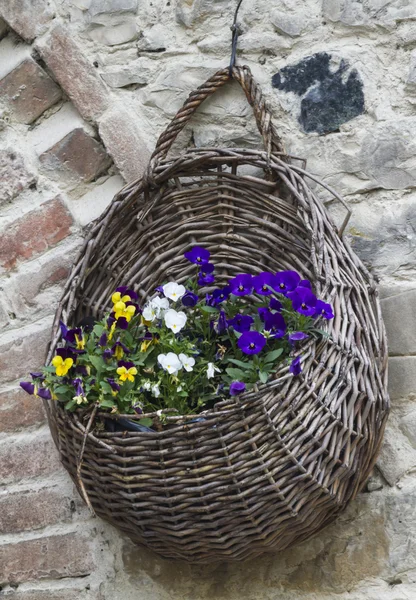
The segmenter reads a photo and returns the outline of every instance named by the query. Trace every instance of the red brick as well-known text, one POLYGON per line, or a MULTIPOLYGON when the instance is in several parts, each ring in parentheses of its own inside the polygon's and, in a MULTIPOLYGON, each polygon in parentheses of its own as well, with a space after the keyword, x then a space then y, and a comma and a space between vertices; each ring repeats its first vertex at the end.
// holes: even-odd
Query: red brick
POLYGON ((0 581, 13 584, 28 581, 47 579, 59 579, 65 577, 77 577, 89 575, 94 568, 94 564, 88 542, 85 538, 74 533, 46 537, 0 546, 0 581))
POLYGON ((3 341, 0 345, 0 383, 6 383, 14 381, 18 378, 27 377, 30 371, 35 371, 43 366, 46 355, 47 347, 50 341, 51 323, 40 331, 36 331, 27 335, 19 335, 17 333, 12 342, 8 341, 3 341))
POLYGON ((0 96, 9 109, 15 119, 20 122, 29 124, 36 120, 39 116, 54 104, 61 98, 61 90, 43 69, 31 59, 27 59, 20 64, 0 81, 0 96))
POLYGON ((105 111, 108 105, 107 91, 103 83, 98 77, 94 67, 85 57, 80 49, 75 43, 71 34, 67 29, 60 25, 56 25, 51 31, 46 39, 38 42, 36 46, 42 57, 56 79, 71 99, 81 114, 86 119, 94 119, 105 111))
POLYGON ((89 135, 81 128, 77 128, 68 134, 61 140, 41 155, 40 160, 44 168, 51 171, 59 171, 60 177, 68 173, 70 180, 75 176, 89 183, 110 166, 111 160, 102 145, 89 135))
POLYGON ((25 479, 48 475, 60 469, 59 457, 48 429, 34 436, 26 437, 22 438, 18 437, 10 438, 0 443, 0 480, 2 484, 12 483, 25 479))
POLYGON ((17 388, 12 390, 0 393, 0 433, 9 433, 24 428, 40 424, 46 421, 42 402, 37 398, 28 394, 20 388, 17 388))
POLYGON ((35 210, 30 212, 11 224, 3 234, 0 233, 0 265, 8 270, 13 269, 18 261, 29 259, 47 250, 69 235, 71 226, 73 222, 70 214, 60 199, 56 198, 45 203, 35 210))
POLYGON ((99 128, 99 132, 108 152, 121 172, 124 178, 127 182, 141 177, 144 171, 147 166, 150 154, 141 136, 140 130, 137 125, 137 119, 121 106, 115 106, 105 113, 100 121, 99 128))
POLYGON ((21 492, 6 495, 5 497, 0 496, 0 532, 7 534, 39 529, 58 522, 71 521, 70 499, 53 490, 47 489, 42 489, 25 493, 21 492))
POLYGON ((11 149, 0 150, 0 179, 1 183, 0 190, 0 205, 6 202, 10 202, 21 192, 30 185, 36 182, 36 178, 27 168, 24 163, 23 157, 11 149))
POLYGON ((29 41, 33 40, 36 36, 46 32, 49 21, 55 16, 48 0, 7 0, 0 3, 0 14, 13 30, 15 30, 20 36, 29 41))

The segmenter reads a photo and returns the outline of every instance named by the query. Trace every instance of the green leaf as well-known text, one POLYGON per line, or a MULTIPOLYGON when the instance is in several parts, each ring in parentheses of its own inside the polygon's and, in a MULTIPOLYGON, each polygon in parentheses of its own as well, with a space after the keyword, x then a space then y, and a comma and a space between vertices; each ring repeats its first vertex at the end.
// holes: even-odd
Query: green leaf
POLYGON ((65 409, 70 411, 75 409, 76 405, 76 401, 72 400, 71 400, 65 403, 65 409))
POLYGON ((93 329, 93 333, 99 338, 102 334, 104 330, 105 329, 103 325, 97 324, 96 324, 93 329))
POLYGON ((239 380, 244 379, 246 375, 242 370, 234 368, 227 368, 226 371, 227 374, 234 379, 239 380))
POLYGON ((104 393, 108 393, 111 394, 112 390, 111 386, 105 381, 101 381, 100 383, 101 389, 102 389, 104 393))
POLYGON ((262 383, 266 383, 268 379, 269 376, 267 372, 261 371, 259 373, 259 378, 261 382, 262 383))
POLYGON ((104 399, 100 401, 100 407, 108 408, 112 408, 116 405, 114 401, 110 399, 104 399))
POLYGON ((217 308, 209 306, 205 305, 207 306, 202 306, 200 307, 201 311, 208 313, 217 313, 219 312, 217 308))
POLYGON ((138 421, 139 424, 145 427, 151 427, 153 423, 153 420, 150 418, 143 418, 138 421))
POLYGON ((275 361, 283 352, 283 348, 280 348, 278 349, 268 353, 265 357, 264 362, 266 363, 270 363, 275 361))
POLYGON ((68 392, 71 388, 69 386, 65 385, 60 385, 62 386, 56 386, 58 387, 54 388, 54 393, 58 395, 64 394, 68 392))
POLYGON ((228 358, 228 362, 230 362, 246 370, 251 370, 253 365, 252 364, 251 362, 247 363, 239 360, 238 359, 228 358))
POLYGON ((89 360, 96 370, 98 375, 105 366, 105 364, 101 357, 95 356, 89 356, 89 360))

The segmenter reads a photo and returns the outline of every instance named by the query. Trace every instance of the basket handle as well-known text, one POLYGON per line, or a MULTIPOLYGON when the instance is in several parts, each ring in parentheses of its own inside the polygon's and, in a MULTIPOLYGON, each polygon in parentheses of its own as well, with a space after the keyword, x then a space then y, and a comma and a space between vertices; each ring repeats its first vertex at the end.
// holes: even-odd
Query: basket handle
POLYGON ((204 100, 230 80, 234 79, 239 82, 254 113, 258 128, 262 136, 265 148, 268 153, 284 153, 283 144, 272 122, 271 114, 263 98, 260 88, 255 82, 248 66, 238 67, 234 66, 231 71, 232 77, 228 67, 217 72, 202 85, 193 91, 158 140, 150 161, 151 168, 155 166, 158 162, 166 157, 172 145, 179 134, 204 100))

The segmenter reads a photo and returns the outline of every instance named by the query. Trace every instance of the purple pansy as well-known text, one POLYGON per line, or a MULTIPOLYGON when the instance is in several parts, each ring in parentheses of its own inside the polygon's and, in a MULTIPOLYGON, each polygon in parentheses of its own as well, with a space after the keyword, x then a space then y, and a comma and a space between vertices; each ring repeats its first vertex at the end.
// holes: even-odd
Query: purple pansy
POLYGON ((198 300, 198 295, 192 292, 192 291, 188 291, 182 296, 181 300, 182 304, 187 307, 193 307, 197 304, 198 300))
POLYGON ((130 353, 130 351, 123 343, 118 340, 112 347, 111 350, 113 354, 116 358, 118 360, 122 358, 124 354, 126 354, 130 353))
POLYGON ((122 367, 124 366, 127 370, 135 366, 133 362, 129 361, 119 360, 118 363, 118 367, 122 367))
POLYGON ((245 383, 243 382, 235 381, 231 383, 230 388, 230 395, 233 396, 237 395, 245 391, 246 387, 245 383))
POLYGON ((274 289, 278 292, 284 295, 287 295, 287 293, 293 291, 297 286, 300 280, 299 274, 294 271, 282 271, 276 273, 274 284, 274 289))
POLYGON ((72 348, 68 347, 66 348, 58 348, 56 351, 56 355, 60 356, 64 360, 68 358, 72 358, 75 362, 77 355, 72 348))
POLYGON ((238 340, 237 345, 241 349, 243 353, 250 355, 257 354, 263 349, 266 343, 266 338, 260 333, 256 331, 249 331, 243 333, 238 340))
POLYGON ((34 383, 28 382, 20 382, 20 387, 30 395, 34 395, 45 400, 50 400, 52 397, 50 390, 46 388, 37 388, 34 383))
POLYGON ((232 326, 237 332, 242 333, 250 330, 251 324, 255 321, 250 315, 237 314, 234 318, 228 321, 229 326, 232 326))
POLYGON ((326 319, 330 319, 334 318, 334 315, 332 307, 329 303, 326 303, 320 300, 317 300, 315 309, 316 309, 315 315, 316 317, 321 316, 326 319))
POLYGON ((264 272, 252 278, 252 282, 253 286, 256 293, 262 295, 270 295, 273 290, 269 289, 275 285, 275 275, 268 272, 264 272))
POLYGON ((73 379, 72 383, 75 389, 75 392, 76 396, 85 396, 85 393, 82 384, 82 379, 78 378, 74 378, 76 379, 73 379))
POLYGON ((106 362, 107 361, 111 359, 113 355, 111 349, 105 349, 103 353, 103 358, 106 362))
POLYGON ((269 313, 269 309, 266 307, 260 307, 256 310, 258 310, 258 313, 261 320, 262 321, 264 322, 266 314, 269 313))
POLYGON ((214 282, 215 278, 215 277, 213 273, 215 266, 211 263, 207 263, 202 265, 200 270, 198 274, 198 285, 208 285, 214 282))
POLYGON ((244 296, 252 293, 253 289, 253 277, 249 274, 239 274, 234 278, 229 281, 229 286, 232 294, 239 296, 244 296))
POLYGON ((308 338, 309 337, 306 333, 302 332, 292 332, 288 337, 289 343, 293 344, 292 345, 296 342, 301 341, 308 338))
POLYGON ((209 262, 210 255, 209 251, 199 246, 195 246, 192 250, 184 253, 184 257, 191 262, 198 265, 202 265, 209 262))
POLYGON ((30 382, 20 382, 20 387, 30 395, 34 395, 35 390, 35 386, 34 383, 30 382))
POLYGON ((37 392, 36 393, 37 396, 45 400, 50 400, 52 397, 51 391, 49 389, 45 388, 38 388, 37 392))
POLYGON ((126 318, 124 317, 119 317, 117 320, 117 328, 124 330, 127 330, 128 328, 128 322, 126 318))
POLYGON ((76 347, 78 350, 82 350, 84 346, 85 342, 83 337, 83 333, 81 328, 68 329, 66 325, 60 320, 60 326, 63 339, 69 344, 76 347))
POLYGON ((215 327, 216 331, 219 335, 223 334, 227 329, 228 325, 225 312, 222 309, 219 314, 218 320, 215 327))
POLYGON ((212 298, 213 304, 214 306, 228 299, 231 292, 231 288, 228 286, 223 287, 225 288, 219 289, 215 289, 212 294, 212 298))
POLYGON ((296 291, 288 293, 288 296, 292 302, 293 309, 302 314, 306 316, 313 316, 316 311, 317 298, 308 288, 304 288, 300 287, 296 291))
POLYGON ((298 287, 305 287, 311 289, 312 289, 312 286, 310 281, 305 279, 303 280, 302 280, 298 283, 298 287))
POLYGON ((83 365, 78 365, 77 367, 76 365, 75 372, 78 374, 85 377, 89 375, 88 371, 87 366, 83 365))
POLYGON ((275 338, 280 338, 284 336, 286 331, 286 325, 285 321, 283 317, 280 313, 275 313, 267 312, 264 317, 264 330, 270 332, 271 336, 275 338))
POLYGON ((299 356, 294 359, 293 359, 289 368, 289 371, 295 376, 299 375, 301 373, 302 369, 300 359, 300 357, 299 356))
POLYGON ((282 305, 280 301, 273 297, 272 297, 269 304, 269 308, 270 310, 274 310, 280 312, 282 308, 282 305))

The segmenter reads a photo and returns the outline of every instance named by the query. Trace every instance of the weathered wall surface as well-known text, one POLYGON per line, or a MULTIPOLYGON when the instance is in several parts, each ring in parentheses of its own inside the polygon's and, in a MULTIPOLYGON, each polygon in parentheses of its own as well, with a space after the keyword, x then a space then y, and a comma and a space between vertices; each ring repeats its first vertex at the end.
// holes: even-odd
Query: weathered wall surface
MULTIPOLYGON (((416 0, 246 0, 241 9, 240 61, 249 65, 263 88, 288 151, 308 158, 309 169, 342 192, 355 211, 347 232, 358 254, 379 278, 390 344, 390 385, 393 407, 381 456, 365 491, 336 524, 312 540, 279 556, 269 556, 244 565, 222 565, 197 568, 161 560, 147 551, 135 548, 112 528, 89 515, 59 463, 40 405, 15 387, 21 376, 42 363, 55 305, 85 227, 97 217, 124 183, 140 175, 158 136, 190 90, 228 61, 231 18, 235 3, 225 0, 8 0, 0 4, 0 262, 0 597, 9 600, 201 600, 205 599, 292 600, 411 600, 416 598, 416 132, 416 0)), ((260 144, 249 107, 235 83, 208 100, 178 144, 260 144)), ((342 221, 342 209, 333 205, 334 219, 342 221)))

